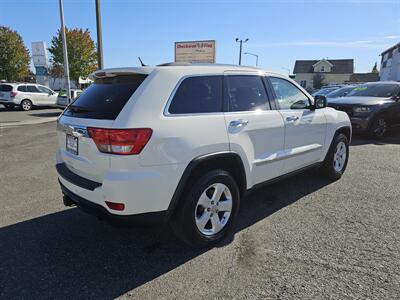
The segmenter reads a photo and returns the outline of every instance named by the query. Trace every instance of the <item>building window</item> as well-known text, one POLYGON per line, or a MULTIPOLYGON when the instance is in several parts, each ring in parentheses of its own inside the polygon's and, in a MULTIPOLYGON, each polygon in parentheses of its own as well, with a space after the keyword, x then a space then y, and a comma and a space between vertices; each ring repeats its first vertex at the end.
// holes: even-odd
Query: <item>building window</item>
POLYGON ((320 71, 321 72, 325 72, 325 66, 321 66, 320 71))
POLYGON ((388 59, 392 58, 394 50, 392 52, 391 50, 388 54, 388 59))
POLYGON ((306 88, 307 86, 307 81, 306 80, 302 80, 301 79, 300 84, 303 88, 306 88))
POLYGON ((387 62, 388 61, 384 61, 382 65, 382 68, 386 68, 387 62))

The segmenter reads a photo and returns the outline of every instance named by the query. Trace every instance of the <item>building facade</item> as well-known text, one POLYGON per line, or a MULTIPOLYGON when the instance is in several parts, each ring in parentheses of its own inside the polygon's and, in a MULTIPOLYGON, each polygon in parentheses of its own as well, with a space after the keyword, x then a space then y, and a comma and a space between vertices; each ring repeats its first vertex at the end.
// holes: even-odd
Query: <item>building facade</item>
POLYGON ((383 81, 400 81, 400 43, 399 43, 381 53, 381 57, 380 80, 383 81))
POLYGON ((310 91, 314 90, 314 80, 316 76, 320 76, 323 80, 323 85, 335 84, 339 84, 349 82, 351 76, 354 72, 354 59, 323 59, 321 60, 296 60, 293 72, 295 76, 295 81, 299 83, 301 86, 310 91))

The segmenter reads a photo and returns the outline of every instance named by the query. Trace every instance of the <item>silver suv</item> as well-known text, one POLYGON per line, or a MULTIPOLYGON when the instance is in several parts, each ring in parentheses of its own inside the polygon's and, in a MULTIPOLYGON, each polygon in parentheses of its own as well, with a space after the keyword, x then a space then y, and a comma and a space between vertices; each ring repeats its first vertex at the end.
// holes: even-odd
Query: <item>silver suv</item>
POLYGON ((13 108, 16 106, 20 106, 23 110, 27 111, 31 110, 35 106, 55 106, 56 104, 58 94, 47 87, 38 84, 26 83, 0 83, 0 104, 2 104, 7 108, 13 108))

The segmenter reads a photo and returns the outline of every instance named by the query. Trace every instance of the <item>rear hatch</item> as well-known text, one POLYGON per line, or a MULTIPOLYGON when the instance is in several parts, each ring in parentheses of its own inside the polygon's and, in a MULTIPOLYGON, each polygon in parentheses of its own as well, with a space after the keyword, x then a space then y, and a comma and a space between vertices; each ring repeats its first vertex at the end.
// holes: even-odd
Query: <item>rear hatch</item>
POLYGON ((0 84, 0 100, 11 101, 11 97, 12 87, 11 85, 4 84, 0 84))
POLYGON ((92 128, 112 128, 114 121, 122 110, 125 105, 137 89, 143 82, 147 76, 147 74, 136 73, 122 74, 114 72, 112 74, 101 72, 101 78, 96 77, 93 84, 89 87, 64 111, 62 116, 58 119, 58 127, 59 153, 61 160, 69 170, 82 177, 98 182, 102 182, 105 172, 110 168, 110 154, 100 152, 96 144, 90 134, 92 128))

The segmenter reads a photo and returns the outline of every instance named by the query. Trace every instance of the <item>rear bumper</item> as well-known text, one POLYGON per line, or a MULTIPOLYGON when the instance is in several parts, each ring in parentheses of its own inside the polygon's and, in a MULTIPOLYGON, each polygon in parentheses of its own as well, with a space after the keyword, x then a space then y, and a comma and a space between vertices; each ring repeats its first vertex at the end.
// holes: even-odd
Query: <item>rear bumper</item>
POLYGON ((4 104, 15 105, 13 106, 17 105, 19 104, 17 104, 12 100, 0 99, 0 104, 4 104))
POLYGON ((109 212, 104 207, 93 202, 83 198, 76 194, 71 191, 62 184, 59 179, 60 186, 64 197, 68 197, 68 201, 73 203, 77 206, 83 211, 94 216, 98 217, 99 219, 103 219, 113 224, 124 225, 150 225, 161 224, 165 222, 166 220, 167 211, 153 212, 131 215, 116 215, 109 212))

